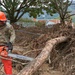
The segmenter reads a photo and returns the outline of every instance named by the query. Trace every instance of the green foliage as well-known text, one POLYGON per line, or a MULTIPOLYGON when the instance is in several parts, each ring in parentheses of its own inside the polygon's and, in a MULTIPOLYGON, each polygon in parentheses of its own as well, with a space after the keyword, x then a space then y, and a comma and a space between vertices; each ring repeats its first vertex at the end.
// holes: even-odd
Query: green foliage
POLYGON ((21 18, 20 20, 19 18, 19 22, 33 22, 32 19, 25 18, 21 18))
POLYGON ((2 7, 0 7, 0 11, 3 11, 2 7))
POLYGON ((41 22, 37 21, 39 22, 35 22, 35 26, 40 27, 44 26, 43 27, 45 26, 45 22, 41 22))
POLYGON ((8 20, 9 18, 10 22, 17 22, 24 14, 28 12, 30 17, 33 16, 35 19, 38 15, 43 14, 42 8, 44 10, 47 10, 45 11, 51 15, 55 14, 53 13, 57 13, 61 16, 60 17, 62 21, 65 17, 66 13, 68 13, 67 8, 68 10, 68 6, 70 6, 71 2, 68 1, 70 0, 0 0, 0 6, 2 6, 7 10, 3 10, 7 13, 8 17, 8 20))
POLYGON ((16 22, 27 12, 29 12, 29 15, 34 17, 38 17, 36 16, 39 15, 41 12, 42 14, 42 7, 41 9, 42 4, 41 4, 40 0, 22 0, 24 1, 18 0, 0 0, 0 5, 4 7, 6 10, 4 10, 8 15, 8 20, 9 18, 11 22, 16 22))
POLYGON ((75 16, 72 16, 72 21, 75 25, 75 16))
POLYGON ((60 17, 61 22, 64 23, 64 20, 65 20, 66 16, 67 13, 69 13, 68 8, 71 5, 71 2, 69 0, 50 0, 50 4, 49 4, 49 7, 47 8, 47 13, 50 13, 52 15, 51 13, 58 13, 60 17), (48 8, 50 8, 48 9, 48 8), (50 9, 50 10, 49 10, 50 9))

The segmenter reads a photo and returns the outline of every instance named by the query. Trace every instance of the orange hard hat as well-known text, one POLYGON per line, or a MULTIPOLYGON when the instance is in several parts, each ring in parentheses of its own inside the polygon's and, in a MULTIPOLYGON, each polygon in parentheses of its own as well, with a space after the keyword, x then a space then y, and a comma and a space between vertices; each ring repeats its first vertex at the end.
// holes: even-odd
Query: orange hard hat
POLYGON ((0 21, 6 21, 7 20, 6 15, 2 12, 0 10, 0 21))

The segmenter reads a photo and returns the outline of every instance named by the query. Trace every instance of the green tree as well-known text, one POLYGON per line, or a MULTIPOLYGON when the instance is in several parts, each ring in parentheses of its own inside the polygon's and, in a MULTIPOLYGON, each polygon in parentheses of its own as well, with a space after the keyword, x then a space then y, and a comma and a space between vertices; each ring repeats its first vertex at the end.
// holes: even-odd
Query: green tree
MULTIPOLYGON (((64 23, 66 18, 68 18, 65 16, 69 13, 71 12, 69 10, 68 12, 68 7, 71 5, 72 1, 66 0, 50 0, 49 7, 50 10, 52 10, 52 12, 58 13, 60 18, 61 23, 64 23)), ((48 13, 51 13, 49 11, 48 9, 48 13)), ((69 17, 70 17, 70 16, 69 15, 69 17)))
POLYGON ((39 13, 44 13, 42 11, 41 4, 40 0, 0 0, 0 5, 4 7, 5 8, 4 13, 5 11, 8 15, 8 19, 10 19, 10 22, 16 22, 27 12, 28 12, 30 16, 37 17, 37 15, 41 14, 39 13))
POLYGON ((75 15, 75 14, 70 14, 71 11, 68 10, 68 8, 72 3, 73 0, 69 1, 71 0, 41 0, 43 5, 42 9, 46 10, 47 13, 51 15, 55 14, 53 13, 58 13, 60 18, 60 22, 63 23, 65 23, 65 20, 71 16, 75 15), (69 14, 69 16, 66 15, 69 14))
POLYGON ((2 11, 3 10, 1 6, 0 7, 0 11, 2 11))
POLYGON ((68 12, 69 14, 68 9, 69 5, 70 7, 72 0, 71 2, 68 0, 0 0, 0 5, 4 7, 6 9, 4 10, 8 15, 8 19, 10 19, 10 22, 17 22, 27 11, 29 14, 29 16, 33 16, 35 18, 39 15, 43 14, 43 13, 42 9, 47 10, 45 11, 51 15, 55 14, 53 13, 58 13, 60 17, 61 22, 64 23, 64 22, 66 18, 67 17, 65 17, 68 12))

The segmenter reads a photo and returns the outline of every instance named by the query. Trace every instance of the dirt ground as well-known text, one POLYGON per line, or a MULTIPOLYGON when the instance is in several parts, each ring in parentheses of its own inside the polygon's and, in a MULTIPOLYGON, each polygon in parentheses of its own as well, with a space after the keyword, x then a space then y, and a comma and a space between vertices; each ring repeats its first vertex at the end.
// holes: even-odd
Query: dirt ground
MULTIPOLYGON (((46 44, 47 41, 60 36, 64 36, 69 37, 69 40, 66 41, 55 46, 52 51, 51 54, 51 63, 49 63, 48 58, 46 61, 40 68, 36 73, 35 75, 75 75, 75 68, 74 64, 75 58, 75 29, 72 29, 72 28, 65 25, 59 24, 55 25, 51 28, 43 27, 30 27, 26 28, 19 26, 18 26, 14 24, 13 26, 14 26, 16 33, 16 40, 14 44, 14 46, 19 46, 21 49, 21 46, 23 50, 19 50, 16 52, 15 53, 29 56, 35 58, 38 54, 39 56, 39 54, 46 44)), ((18 62, 25 63, 26 63, 28 62, 21 60, 17 60, 17 59, 14 61, 18 61, 16 62, 13 61, 13 74, 16 75, 17 75, 18 72, 24 68, 26 64, 24 65, 23 65, 19 63, 18 62)), ((1 70, 2 70, 3 73, 3 66, 1 70)))
MULTIPOLYGON (((57 70, 52 70, 50 66, 49 68, 49 65, 46 63, 44 63, 41 67, 37 72, 38 72, 38 75, 63 75, 63 73, 57 70)), ((36 74, 35 73, 35 75, 36 75, 36 74)))

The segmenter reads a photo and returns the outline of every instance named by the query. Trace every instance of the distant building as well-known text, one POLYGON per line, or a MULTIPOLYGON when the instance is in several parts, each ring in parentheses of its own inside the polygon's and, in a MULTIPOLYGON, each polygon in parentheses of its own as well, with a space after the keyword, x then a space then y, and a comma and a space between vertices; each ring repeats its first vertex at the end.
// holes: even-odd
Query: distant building
POLYGON ((55 19, 51 19, 53 20, 48 20, 46 21, 46 25, 47 27, 51 27, 56 24, 61 22, 59 21, 61 20, 55 19))
POLYGON ((45 26, 50 27, 51 27, 56 24, 61 22, 60 21, 59 19, 53 19, 49 20, 45 19, 41 19, 39 20, 35 18, 33 18, 33 21, 37 22, 41 22, 45 23, 45 26))

